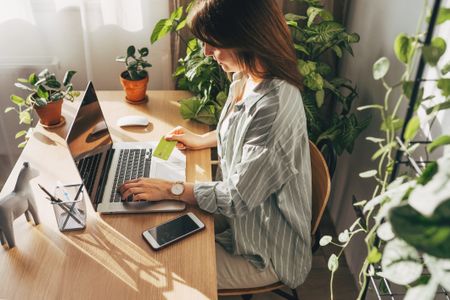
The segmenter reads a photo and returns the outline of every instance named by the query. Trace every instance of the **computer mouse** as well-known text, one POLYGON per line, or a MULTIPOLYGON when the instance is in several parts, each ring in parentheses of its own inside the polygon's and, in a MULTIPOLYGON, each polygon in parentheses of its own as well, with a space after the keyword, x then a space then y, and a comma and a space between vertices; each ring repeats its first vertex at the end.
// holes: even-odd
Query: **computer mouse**
POLYGON ((128 115, 130 116, 125 116, 118 119, 117 121, 117 125, 121 127, 134 126, 141 126, 145 127, 149 124, 149 120, 144 116, 134 115, 128 115))

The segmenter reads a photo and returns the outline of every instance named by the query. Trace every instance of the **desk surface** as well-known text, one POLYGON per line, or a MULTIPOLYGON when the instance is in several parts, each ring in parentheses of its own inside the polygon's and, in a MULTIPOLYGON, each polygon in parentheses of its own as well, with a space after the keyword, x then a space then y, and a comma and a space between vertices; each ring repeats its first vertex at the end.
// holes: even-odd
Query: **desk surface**
MULTIPOLYGON (((157 252, 152 251, 140 235, 144 230, 177 216, 182 213, 168 213, 133 215, 98 215, 88 203, 87 228, 83 231, 59 233, 52 207, 38 187, 37 182, 53 190, 57 180, 67 183, 77 183, 81 180, 65 143, 64 138, 78 106, 77 102, 64 104, 63 114, 68 122, 58 129, 44 130, 41 126, 37 127, 15 166, 0 195, 3 196, 11 191, 22 162, 29 161, 31 166, 39 170, 39 175, 31 181, 42 224, 35 226, 27 222, 24 215, 14 221, 16 247, 10 250, 0 249, 0 298, 17 299, 217 299, 217 292, 213 217, 193 207, 186 209, 194 212, 206 224, 206 229, 182 241, 157 252)), ((181 119, 177 100, 190 96, 186 91, 148 91, 148 103, 137 105, 126 104, 123 91, 102 91, 97 93, 114 141, 130 141, 157 140, 175 126, 182 125, 198 133, 202 133, 208 130, 206 126, 181 119), (116 121, 119 117, 132 114, 146 114, 152 123, 147 128, 125 130, 116 126, 116 121)), ((211 181, 209 150, 187 151, 187 181, 211 181)))

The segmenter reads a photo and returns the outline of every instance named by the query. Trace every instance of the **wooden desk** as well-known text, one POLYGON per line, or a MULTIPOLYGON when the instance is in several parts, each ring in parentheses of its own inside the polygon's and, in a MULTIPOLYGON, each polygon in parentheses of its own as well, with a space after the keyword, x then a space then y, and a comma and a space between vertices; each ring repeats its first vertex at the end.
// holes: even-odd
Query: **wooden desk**
MULTIPOLYGON (((23 161, 29 161, 32 167, 38 169, 40 173, 32 182, 41 220, 40 226, 34 226, 22 216, 14 222, 16 245, 12 250, 0 249, 0 299, 197 299, 217 299, 214 229, 212 216, 192 207, 187 210, 192 211, 207 225, 205 230, 158 252, 153 251, 140 236, 143 231, 164 221, 176 217, 182 213, 170 213, 131 215, 98 215, 88 203, 87 228, 83 231, 64 233, 59 232, 51 205, 37 186, 37 182, 53 190, 57 180, 67 183, 79 183, 81 180, 65 143, 64 138, 78 106, 78 102, 64 104, 64 115, 67 121, 63 127, 52 130, 45 130, 38 125, 0 194, 2 196, 10 192, 23 161)), ((161 136, 177 125, 183 125, 198 133, 202 133, 208 130, 206 126, 182 119, 178 110, 178 100, 190 96, 186 91, 148 91, 149 102, 139 105, 130 105, 123 101, 124 93, 120 91, 101 91, 98 96, 114 141, 159 140, 161 136), (119 117, 130 114, 147 114, 152 124, 146 129, 125 130, 116 126, 116 121, 119 117)), ((187 181, 211 181, 210 150, 197 151, 187 151, 187 181)))

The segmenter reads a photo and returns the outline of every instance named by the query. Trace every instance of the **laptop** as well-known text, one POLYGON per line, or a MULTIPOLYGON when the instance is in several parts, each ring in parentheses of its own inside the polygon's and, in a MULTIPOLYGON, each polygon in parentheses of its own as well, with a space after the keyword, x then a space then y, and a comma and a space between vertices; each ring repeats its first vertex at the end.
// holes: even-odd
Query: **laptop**
POLYGON ((158 141, 140 142, 113 142, 102 112, 93 84, 89 82, 82 100, 66 138, 67 144, 94 207, 99 213, 110 214, 160 212, 178 211, 185 210, 185 202, 169 200, 133 202, 131 198, 123 200, 117 190, 124 181, 144 177, 165 179, 173 181, 185 181, 186 165, 185 155, 176 148, 167 161, 152 156, 152 152, 157 146, 158 141))

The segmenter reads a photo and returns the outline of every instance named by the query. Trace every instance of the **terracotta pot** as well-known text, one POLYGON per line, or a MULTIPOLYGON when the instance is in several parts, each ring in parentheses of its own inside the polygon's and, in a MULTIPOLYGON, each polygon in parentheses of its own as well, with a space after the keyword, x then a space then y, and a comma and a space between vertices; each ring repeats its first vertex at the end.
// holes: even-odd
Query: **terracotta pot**
POLYGON ((58 124, 61 120, 61 113, 62 109, 63 99, 59 99, 61 100, 53 101, 44 106, 38 107, 34 107, 40 119, 40 122, 44 125, 49 126, 58 124))
POLYGON ((146 78, 139 80, 129 80, 124 78, 124 77, 127 72, 128 71, 125 71, 121 73, 120 80, 123 87, 125 91, 127 100, 129 101, 136 102, 142 101, 145 97, 147 88, 147 85, 149 80, 148 75, 146 78))

